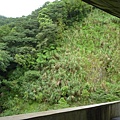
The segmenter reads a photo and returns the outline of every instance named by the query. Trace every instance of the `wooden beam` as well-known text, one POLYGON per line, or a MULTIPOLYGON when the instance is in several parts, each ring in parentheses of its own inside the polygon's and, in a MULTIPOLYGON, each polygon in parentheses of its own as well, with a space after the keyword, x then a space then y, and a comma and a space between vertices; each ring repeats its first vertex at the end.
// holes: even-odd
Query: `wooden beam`
POLYGON ((10 116, 4 117, 0 117, 0 120, 111 120, 116 118, 114 117, 120 117, 120 101, 113 101, 115 102, 111 102, 98 104, 83 106, 71 108, 62 109, 58 110, 54 110, 42 112, 33 113, 17 115, 10 116))
POLYGON ((102 10, 115 16, 120 18, 120 0, 83 0, 83 1, 96 7, 102 10))

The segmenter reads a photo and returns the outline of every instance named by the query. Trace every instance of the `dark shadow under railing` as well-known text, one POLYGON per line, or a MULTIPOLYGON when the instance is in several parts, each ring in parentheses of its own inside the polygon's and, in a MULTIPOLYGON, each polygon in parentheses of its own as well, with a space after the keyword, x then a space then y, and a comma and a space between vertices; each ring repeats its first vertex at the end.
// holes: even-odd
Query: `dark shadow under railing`
POLYGON ((113 101, 115 102, 111 102, 98 104, 83 106, 71 108, 69 108, 58 110, 54 110, 42 112, 32 113, 27 114, 23 114, 11 116, 4 117, 0 117, 0 120, 113 120, 113 118, 118 117, 119 117, 118 119, 119 120, 120 116, 120 101, 113 101))

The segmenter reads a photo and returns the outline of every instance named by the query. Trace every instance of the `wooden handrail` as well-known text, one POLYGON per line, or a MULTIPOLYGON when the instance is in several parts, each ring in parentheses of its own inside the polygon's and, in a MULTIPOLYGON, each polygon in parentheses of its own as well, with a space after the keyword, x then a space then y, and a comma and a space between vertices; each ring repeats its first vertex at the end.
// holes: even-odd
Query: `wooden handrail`
POLYGON ((58 110, 54 110, 42 112, 33 113, 25 114, 16 115, 4 117, 0 117, 0 120, 112 120, 112 118, 117 117, 119 116, 120 118, 120 101, 113 101, 115 102, 111 102, 98 104, 83 106, 71 108, 67 108, 58 110))

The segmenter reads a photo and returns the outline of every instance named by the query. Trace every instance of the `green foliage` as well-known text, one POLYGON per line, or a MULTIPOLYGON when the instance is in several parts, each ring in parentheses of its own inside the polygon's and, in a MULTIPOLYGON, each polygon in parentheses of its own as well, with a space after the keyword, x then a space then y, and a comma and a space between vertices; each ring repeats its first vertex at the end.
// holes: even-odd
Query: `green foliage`
POLYGON ((39 71, 29 71, 25 72, 25 73, 24 77, 25 81, 32 81, 38 79, 40 75, 39 71))
POLYGON ((6 71, 6 68, 11 64, 9 63, 13 60, 12 59, 8 52, 3 50, 0 50, 0 70, 2 71, 6 71))
POLYGON ((43 53, 37 53, 37 60, 36 58, 37 66, 38 68, 42 68, 47 65, 54 64, 55 62, 54 57, 58 57, 56 58, 59 59, 59 55, 57 55, 57 50, 58 52, 57 47, 55 50, 55 47, 51 46, 48 50, 44 50, 43 53))
POLYGON ((65 99, 63 98, 62 98, 58 101, 58 105, 57 103, 55 107, 60 108, 62 107, 63 108, 69 107, 69 105, 65 99))
POLYGON ((85 13, 84 12, 85 11, 90 10, 90 7, 86 8, 85 6, 87 5, 81 5, 81 2, 78 2, 78 0, 73 1, 67 0, 69 1, 60 0, 62 1, 55 1, 51 3, 49 3, 44 7, 40 10, 38 18, 40 24, 40 28, 41 32, 36 36, 40 41, 44 41, 42 43, 43 46, 47 46, 47 47, 51 44, 56 43, 57 39, 60 39, 62 36, 62 31, 60 30, 64 30, 67 27, 64 25, 71 25, 73 21, 82 21, 82 20, 87 12, 85 13), (83 12, 84 13, 84 16, 82 14, 83 12), (81 15, 80 14, 81 12, 81 15))
MULTIPOLYGON (((0 26, 3 26, 10 23, 14 22, 15 19, 13 18, 8 18, 4 16, 1 16, 0 14, 0 26)), ((16 19, 17 19, 17 18, 16 17, 16 19)))
POLYGON ((0 42, 2 38, 2 37, 8 35, 10 32, 10 27, 7 25, 3 25, 5 26, 1 26, 0 29, 0 42))
POLYGON ((25 55, 20 54, 16 54, 15 57, 15 62, 24 67, 25 68, 30 68, 34 66, 35 64, 35 57, 34 59, 33 55, 29 54, 23 54, 25 55))
MULTIPOLYGON (((67 24, 71 24, 73 21, 77 21, 81 18, 84 16, 79 13, 82 13, 83 8, 82 7, 81 1, 77 0, 72 1, 74 0, 63 0, 65 4, 65 7, 67 11, 67 24)), ((85 17, 85 14, 84 15, 85 17)))
POLYGON ((97 103, 116 100, 119 100, 120 96, 120 88, 119 84, 120 72, 120 44, 119 27, 120 23, 118 19, 96 9, 94 9, 78 0, 63 0, 59 1, 55 1, 51 3, 47 2, 44 6, 40 8, 35 11, 30 15, 26 17, 17 18, 12 21, 5 24, 3 22, 0 28, 0 88, 1 86, 0 93, 1 97, 0 97, 2 112, 1 116, 8 115, 40 111, 51 109, 55 109, 74 106, 97 103))

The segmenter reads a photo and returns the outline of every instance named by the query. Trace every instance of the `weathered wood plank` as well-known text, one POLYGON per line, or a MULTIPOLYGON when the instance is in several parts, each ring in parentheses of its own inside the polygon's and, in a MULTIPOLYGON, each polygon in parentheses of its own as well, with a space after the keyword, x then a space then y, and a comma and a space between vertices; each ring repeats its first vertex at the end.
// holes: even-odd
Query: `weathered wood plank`
POLYGON ((120 0, 82 0, 85 2, 92 5, 97 7, 111 14, 120 18, 120 0))
POLYGON ((116 117, 120 117, 120 101, 114 101, 116 102, 111 102, 98 104, 92 105, 83 106, 71 108, 62 109, 60 110, 56 110, 41 112, 25 114, 11 116, 5 117, 0 117, 0 120, 112 120, 112 118, 116 117))

